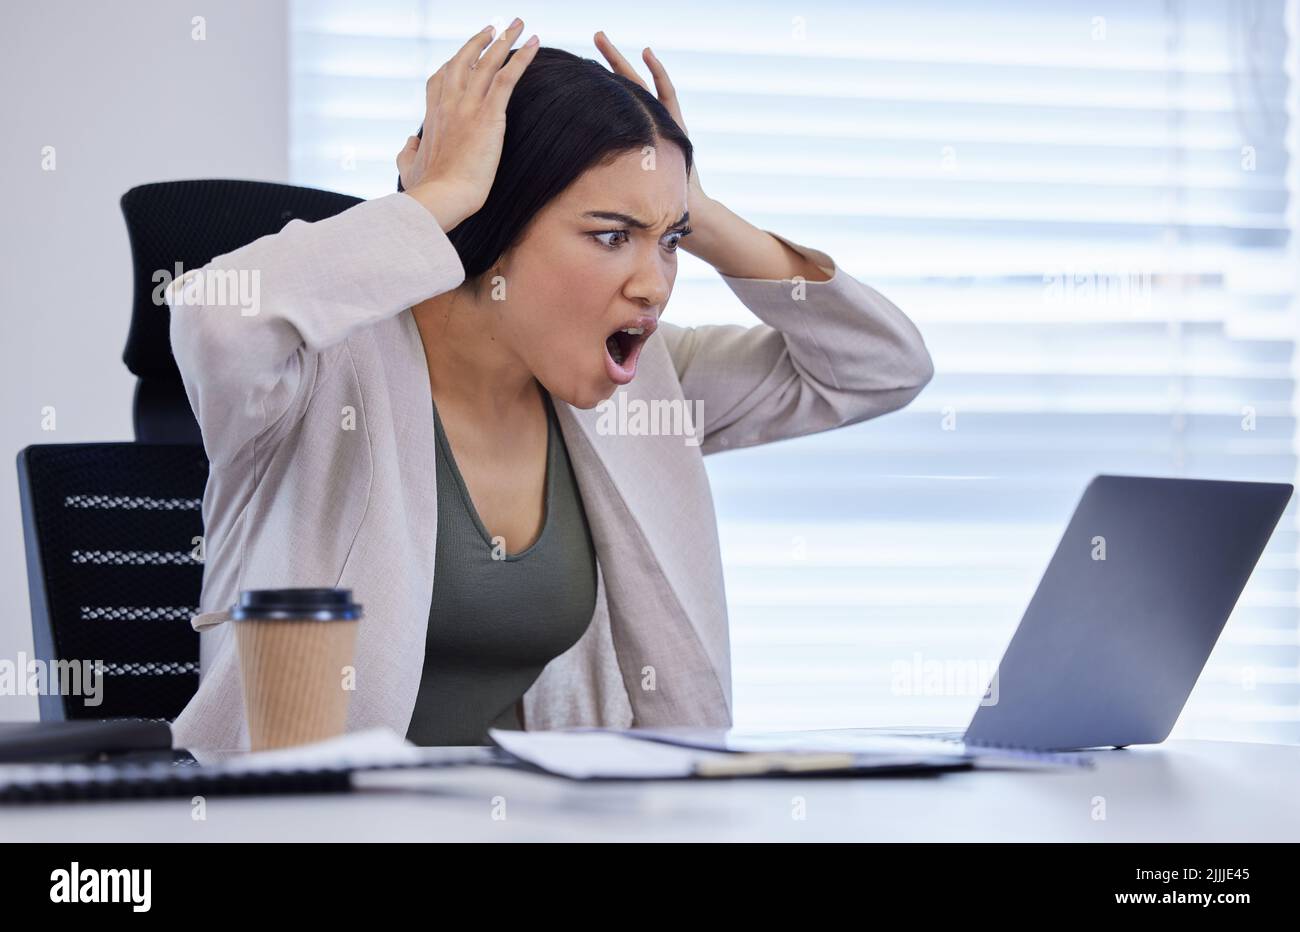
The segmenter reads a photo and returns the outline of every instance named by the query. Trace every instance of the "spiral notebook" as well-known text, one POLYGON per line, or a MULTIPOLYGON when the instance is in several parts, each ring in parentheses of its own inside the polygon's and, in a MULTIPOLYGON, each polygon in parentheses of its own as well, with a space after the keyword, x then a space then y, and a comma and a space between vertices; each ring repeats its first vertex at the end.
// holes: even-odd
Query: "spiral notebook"
POLYGON ((33 803, 107 799, 349 792, 354 788, 353 775, 361 771, 499 763, 502 752, 493 747, 418 747, 386 728, 376 728, 305 746, 262 752, 234 752, 211 762, 199 762, 183 752, 173 752, 170 759, 126 759, 88 763, 0 763, 0 803, 33 803))

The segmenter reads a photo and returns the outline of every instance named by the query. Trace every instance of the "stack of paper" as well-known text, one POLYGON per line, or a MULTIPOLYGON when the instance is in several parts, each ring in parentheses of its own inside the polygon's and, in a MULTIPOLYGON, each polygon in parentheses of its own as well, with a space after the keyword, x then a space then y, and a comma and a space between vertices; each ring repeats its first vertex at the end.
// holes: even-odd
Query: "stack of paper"
POLYGON ((920 754, 901 748, 863 752, 838 749, 763 748, 741 751, 688 742, 661 740, 662 732, 651 737, 648 730, 580 728, 537 732, 491 729, 488 735, 510 755, 549 773, 576 779, 658 779, 772 775, 796 773, 846 773, 877 774, 968 769, 972 759, 959 750, 934 749, 920 754))
POLYGON ((767 731, 680 726, 674 727, 628 729, 623 734, 651 741, 659 741, 690 747, 737 752, 763 751, 801 753, 822 752, 840 752, 873 755, 912 755, 926 759, 955 757, 970 760, 974 766, 989 769, 1044 769, 1090 767, 1094 764, 1089 754, 1078 752, 1052 752, 1023 749, 990 747, 903 733, 889 733, 883 730, 851 728, 787 731, 767 731))

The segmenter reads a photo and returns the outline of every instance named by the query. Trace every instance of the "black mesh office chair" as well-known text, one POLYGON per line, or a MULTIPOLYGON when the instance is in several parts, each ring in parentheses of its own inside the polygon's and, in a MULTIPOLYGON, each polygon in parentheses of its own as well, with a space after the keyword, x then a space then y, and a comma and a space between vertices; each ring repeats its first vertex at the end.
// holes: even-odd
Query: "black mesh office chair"
POLYGON ((39 697, 41 720, 136 717, 174 720, 198 686, 198 635, 188 622, 197 609, 202 580, 201 503, 209 466, 201 446, 106 443, 28 446, 17 456, 36 657, 52 670, 55 661, 79 663, 83 677, 90 672, 86 663, 104 662, 97 704, 87 704, 86 695, 61 695, 56 684, 39 697))
POLYGON ((131 245, 135 285, 132 318, 123 360, 138 380, 134 402, 134 431, 138 442, 201 443, 199 428, 188 403, 170 345, 168 307, 160 301, 162 285, 175 276, 178 262, 183 271, 201 267, 214 258, 278 230, 295 217, 311 222, 332 216, 360 202, 359 198, 328 191, 288 185, 236 180, 193 180, 147 184, 130 189, 120 199, 131 245), (158 274, 165 271, 169 277, 160 284, 158 274))
POLYGON ((124 362, 139 379, 134 400, 135 442, 30 446, 19 453, 18 466, 36 655, 46 663, 102 660, 105 665, 101 704, 89 707, 80 696, 40 695, 41 720, 132 717, 173 721, 198 687, 199 637, 189 622, 199 603, 203 571, 197 543, 203 533, 201 503, 209 466, 170 346, 168 307, 154 301, 162 293, 156 272, 199 268, 215 257, 279 230, 291 219, 320 220, 360 202, 354 197, 302 187, 236 180, 198 180, 150 184, 131 189, 121 199, 133 255, 135 297, 124 362))

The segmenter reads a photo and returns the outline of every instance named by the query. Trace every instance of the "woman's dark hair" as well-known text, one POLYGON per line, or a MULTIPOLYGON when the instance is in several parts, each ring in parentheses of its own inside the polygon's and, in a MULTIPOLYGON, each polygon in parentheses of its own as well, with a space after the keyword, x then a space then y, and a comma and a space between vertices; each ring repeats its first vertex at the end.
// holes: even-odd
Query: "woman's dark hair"
MULTIPOLYGON (((518 240, 533 217, 590 167, 607 162, 626 151, 655 145, 660 140, 676 144, 683 152, 688 176, 692 165, 694 147, 654 94, 596 61, 556 48, 540 47, 514 87, 506 111, 507 122, 498 172, 483 207, 447 234, 461 259, 467 281, 479 289, 483 275, 518 240)), ((404 190, 399 177, 397 191, 404 190)))

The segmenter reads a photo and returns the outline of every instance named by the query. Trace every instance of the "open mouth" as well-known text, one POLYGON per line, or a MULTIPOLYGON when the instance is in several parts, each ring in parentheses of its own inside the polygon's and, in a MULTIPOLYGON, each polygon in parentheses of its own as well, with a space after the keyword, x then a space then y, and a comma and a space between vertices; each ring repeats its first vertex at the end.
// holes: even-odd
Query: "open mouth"
POLYGON ((637 360, 646 341, 656 328, 656 320, 652 317, 643 317, 636 324, 623 327, 610 334, 605 340, 607 374, 616 384, 627 384, 635 375, 637 360))

